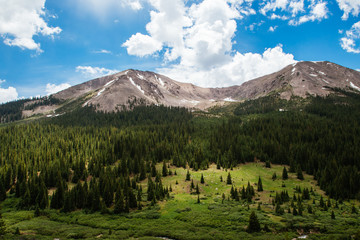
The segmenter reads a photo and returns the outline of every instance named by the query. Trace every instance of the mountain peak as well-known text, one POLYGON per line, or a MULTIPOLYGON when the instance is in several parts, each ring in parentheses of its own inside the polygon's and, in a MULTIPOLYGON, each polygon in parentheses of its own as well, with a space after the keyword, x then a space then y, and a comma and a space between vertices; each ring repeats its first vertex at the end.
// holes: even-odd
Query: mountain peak
MULTIPOLYGON (((160 74, 148 71, 143 71, 130 69, 111 75, 94 79, 69 88, 53 95, 52 96, 67 103, 76 101, 79 106, 95 106, 97 110, 108 111, 115 111, 129 108, 135 104, 149 104, 184 107, 192 109, 199 109, 203 110, 216 105, 221 106, 230 102, 237 102, 245 100, 254 99, 271 94, 278 94, 281 98, 289 99, 293 96, 306 97, 310 95, 315 96, 325 96, 332 92, 332 89, 337 88, 360 91, 360 72, 326 61, 314 62, 305 61, 292 64, 277 72, 246 82, 239 86, 235 86, 222 88, 204 88, 188 83, 181 83, 160 74)), ((46 113, 50 109, 44 108, 45 109, 26 114, 46 113)), ((51 111, 56 110, 56 107, 52 107, 51 111)))

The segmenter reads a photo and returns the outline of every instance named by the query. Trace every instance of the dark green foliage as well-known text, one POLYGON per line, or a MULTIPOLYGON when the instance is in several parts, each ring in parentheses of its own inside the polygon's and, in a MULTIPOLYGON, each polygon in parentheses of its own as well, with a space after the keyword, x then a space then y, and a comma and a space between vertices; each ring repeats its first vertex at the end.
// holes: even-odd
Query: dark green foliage
POLYGON ((276 192, 275 199, 275 203, 282 205, 282 204, 287 202, 291 199, 290 198, 287 191, 285 190, 281 192, 280 193, 276 192))
POLYGON ((191 180, 191 176, 189 170, 187 172, 185 181, 190 181, 191 180))
POLYGON ((352 209, 351 213, 353 214, 357 214, 358 212, 354 204, 352 207, 352 209))
POLYGON ((0 201, 4 201, 6 198, 6 189, 5 189, 3 181, 1 175, 0 177, 0 201))
POLYGON ((288 178, 288 174, 286 169, 284 166, 283 170, 282 177, 283 180, 287 180, 288 178))
POLYGON ((199 196, 200 192, 199 185, 197 183, 196 188, 196 194, 198 194, 199 196))
POLYGON ((2 216, 1 210, 1 206, 0 208, 0 236, 3 236, 6 232, 6 226, 2 216))
POLYGON ((249 217, 249 222, 247 230, 249 233, 260 232, 261 230, 260 224, 255 212, 253 211, 252 211, 249 217))
POLYGON ((232 184, 232 181, 230 172, 229 171, 227 178, 227 184, 230 185, 232 184))
POLYGON ((335 214, 333 210, 331 214, 331 219, 335 219, 335 214))
POLYGON ((275 172, 274 172, 272 176, 272 179, 274 182, 277 178, 277 176, 275 172))
POLYGON ((264 191, 263 190, 262 181, 260 175, 259 177, 258 184, 257 188, 258 186, 258 192, 264 191))
POLYGON ((279 215, 283 215, 284 214, 284 210, 279 203, 277 203, 275 209, 275 213, 279 215))
POLYGON ((267 162, 266 160, 265 167, 267 168, 271 168, 271 164, 269 160, 267 162))
POLYGON ((162 172, 163 177, 166 177, 168 175, 168 171, 165 160, 163 163, 162 172))
POLYGON ((304 180, 304 178, 301 167, 302 166, 298 165, 297 170, 297 178, 301 180, 304 180))
POLYGON ((0 104, 0 123, 4 123, 16 121, 22 119, 22 110, 24 109, 24 105, 25 103, 31 101, 28 99, 24 100, 19 100, 11 102, 6 103, 4 104, 0 104))
POLYGON ((203 184, 205 183, 204 177, 202 173, 201 176, 201 178, 200 183, 203 184))

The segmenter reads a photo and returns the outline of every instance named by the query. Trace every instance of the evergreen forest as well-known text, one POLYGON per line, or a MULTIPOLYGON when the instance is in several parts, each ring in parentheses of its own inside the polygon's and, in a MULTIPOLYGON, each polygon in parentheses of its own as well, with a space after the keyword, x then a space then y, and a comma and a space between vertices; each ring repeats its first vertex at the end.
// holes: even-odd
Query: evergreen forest
POLYGON ((130 110, 112 113, 96 111, 94 107, 82 107, 57 117, 21 120, 21 111, 42 105, 59 103, 56 99, 49 98, 37 101, 36 106, 28 105, 24 108, 25 100, 0 105, 0 115, 3 123, 0 127, 0 234, 6 239, 83 239, 87 238, 114 239, 215 239, 291 239, 302 235, 312 239, 360 239, 360 112, 360 94, 337 89, 335 94, 324 97, 293 98, 288 101, 273 95, 220 108, 215 107, 208 112, 196 112, 183 108, 159 106, 137 106, 130 110))

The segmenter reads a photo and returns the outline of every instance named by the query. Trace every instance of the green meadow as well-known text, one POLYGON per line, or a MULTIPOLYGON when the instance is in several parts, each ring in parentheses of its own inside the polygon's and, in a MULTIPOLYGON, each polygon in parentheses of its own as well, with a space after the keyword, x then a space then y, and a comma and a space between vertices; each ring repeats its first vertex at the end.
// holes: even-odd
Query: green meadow
MULTIPOLYGON (((284 239, 291 239, 304 235, 309 239, 346 239, 359 236, 360 218, 358 213, 352 213, 353 206, 359 210, 359 201, 348 201, 340 203, 330 198, 331 205, 326 211, 319 206, 321 195, 326 203, 329 200, 316 184, 312 176, 304 174, 304 180, 299 180, 295 173, 289 173, 289 177, 286 181, 281 178, 284 165, 276 165, 266 168, 262 162, 243 164, 232 169, 217 169, 216 165, 210 165, 207 170, 189 171, 194 185, 198 185, 200 192, 199 196, 200 204, 194 188, 191 192, 191 181, 185 181, 188 169, 170 167, 173 175, 161 178, 163 185, 172 189, 168 198, 153 205, 144 201, 143 210, 134 210, 128 213, 118 215, 111 212, 103 213, 88 213, 82 210, 66 213, 62 213, 56 210, 46 209, 37 214, 33 211, 20 211, 15 208, 18 199, 11 195, 2 203, 2 215, 8 232, 3 239, 135 239, 284 239), (302 216, 287 212, 291 205, 291 200, 281 205, 285 212, 281 215, 276 214, 273 202, 276 192, 287 191, 291 199, 300 194, 295 192, 296 187, 312 189, 309 200, 302 200, 303 211, 302 216), (236 201, 230 197, 231 186, 238 189, 249 184, 255 188, 255 195, 250 202, 243 200, 236 201), (251 211, 255 211, 262 228, 261 232, 251 234, 246 232, 251 211), (264 187, 262 192, 257 192, 257 184, 260 176, 264 187), (233 183, 232 185, 226 183, 229 172, 233 183), (201 184, 201 175, 203 175, 205 183, 201 184), (312 209, 312 214, 307 211, 309 205, 312 209), (336 219, 330 218, 333 210, 336 219), (272 179, 274 173, 278 176, 276 180, 272 179), (15 234, 18 227, 19 233, 15 234)), ((147 188, 147 179, 141 182, 145 197, 147 188)), ((160 172, 163 164, 158 164, 157 168, 160 172)))

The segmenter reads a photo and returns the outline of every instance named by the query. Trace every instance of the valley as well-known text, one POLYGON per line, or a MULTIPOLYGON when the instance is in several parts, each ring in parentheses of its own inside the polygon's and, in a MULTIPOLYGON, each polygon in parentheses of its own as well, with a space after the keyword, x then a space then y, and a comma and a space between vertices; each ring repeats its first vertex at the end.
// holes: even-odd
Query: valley
POLYGON ((354 87, 359 85, 356 72, 343 68, 329 77, 327 86, 315 84, 321 81, 307 72, 315 64, 323 67, 318 69, 328 77, 327 63, 300 63, 285 68, 283 72, 255 80, 251 84, 255 90, 253 97, 240 97, 243 86, 220 89, 203 89, 161 78, 164 84, 152 73, 136 72, 120 73, 120 80, 113 80, 113 76, 96 79, 41 99, 25 99, 0 105, 1 118, 0 133, 0 234, 6 239, 239 239, 359 239, 360 215, 360 95, 354 87), (97 102, 100 98, 118 95, 127 100, 125 105, 118 105, 114 112, 112 99, 97 102), (179 100, 212 102, 205 110, 182 104, 179 100), (304 94, 293 83, 299 80, 312 81, 304 94), (156 92, 164 96, 163 100, 174 102, 150 102, 156 92), (349 81, 334 79, 339 75, 354 75, 349 81), (292 75, 294 67, 308 69, 292 75), (133 93, 150 94, 150 99, 133 93), (258 93, 258 84, 267 87, 258 93), (170 88, 163 88, 167 83, 176 87, 170 88))

